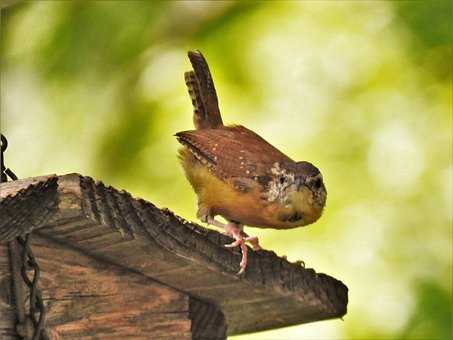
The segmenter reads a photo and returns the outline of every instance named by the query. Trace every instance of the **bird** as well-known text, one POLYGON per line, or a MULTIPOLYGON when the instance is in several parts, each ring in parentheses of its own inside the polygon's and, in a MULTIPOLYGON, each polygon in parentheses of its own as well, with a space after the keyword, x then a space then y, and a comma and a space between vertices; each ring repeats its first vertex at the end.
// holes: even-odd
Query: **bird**
POLYGON ((246 270, 248 258, 247 242, 255 252, 262 249, 257 238, 244 232, 244 226, 264 228, 287 229, 308 225, 318 220, 321 216, 326 203, 327 193, 322 174, 318 168, 308 161, 295 161, 268 142, 256 133, 241 125, 225 125, 221 116, 217 94, 208 64, 202 53, 196 49, 187 53, 193 70, 184 73, 185 82, 192 102, 194 130, 181 131, 174 135, 182 146, 179 150, 179 158, 186 176, 198 198, 197 218, 205 223, 222 228, 223 232, 235 241, 224 246, 231 248, 240 246, 242 257, 238 274, 242 274, 246 270), (215 217, 222 216, 228 223, 223 223, 215 217))

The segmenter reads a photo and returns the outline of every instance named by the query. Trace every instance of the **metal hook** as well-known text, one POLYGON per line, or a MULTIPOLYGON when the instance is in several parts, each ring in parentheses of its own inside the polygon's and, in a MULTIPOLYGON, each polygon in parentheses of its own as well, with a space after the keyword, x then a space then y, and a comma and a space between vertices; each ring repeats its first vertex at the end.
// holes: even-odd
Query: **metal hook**
POLYGON ((7 148, 8 144, 6 137, 2 134, 1 135, 1 147, 0 164, 1 162, 0 169, 0 182, 5 182, 7 181, 7 177, 5 173, 4 156, 4 152, 7 148))
POLYGON ((4 153, 8 146, 8 142, 6 138, 2 133, 1 135, 1 144, 0 151, 1 149, 0 162, 0 182, 5 182, 7 181, 7 177, 9 177, 13 180, 17 180, 18 178, 17 177, 11 169, 5 167, 4 160, 4 153))
POLYGON ((2 133, 1 135, 1 151, 3 152, 7 149, 8 143, 7 139, 6 138, 2 133))

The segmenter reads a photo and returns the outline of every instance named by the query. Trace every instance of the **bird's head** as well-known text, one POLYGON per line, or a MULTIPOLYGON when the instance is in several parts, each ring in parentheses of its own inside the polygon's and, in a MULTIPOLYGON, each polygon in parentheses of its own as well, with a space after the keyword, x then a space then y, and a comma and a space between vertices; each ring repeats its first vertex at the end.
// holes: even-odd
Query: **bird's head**
POLYGON ((294 225, 306 225, 315 222, 321 215, 326 202, 327 194, 322 175, 317 167, 308 162, 302 161, 284 164, 278 169, 281 174, 277 174, 277 181, 285 187, 282 191, 281 201, 287 210, 281 218, 294 225))
POLYGON ((313 194, 314 202, 312 203, 324 206, 326 198, 326 189, 324 185, 323 178, 321 173, 317 167, 310 163, 305 161, 300 161, 302 162, 297 162, 293 165, 295 177, 295 183, 297 186, 297 190, 302 192, 309 191, 313 194))

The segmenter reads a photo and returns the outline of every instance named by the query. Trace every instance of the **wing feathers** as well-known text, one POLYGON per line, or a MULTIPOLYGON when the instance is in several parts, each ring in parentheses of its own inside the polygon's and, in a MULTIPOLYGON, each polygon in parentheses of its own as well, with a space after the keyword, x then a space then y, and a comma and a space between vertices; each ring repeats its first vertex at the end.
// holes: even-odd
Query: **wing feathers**
POLYGON ((251 178, 258 182, 262 179, 268 179, 270 174, 269 171, 276 162, 291 162, 291 159, 253 132, 241 126, 224 126, 220 128, 185 131, 177 133, 178 141, 189 149, 195 157, 210 168, 219 178, 224 179, 238 177, 251 178))

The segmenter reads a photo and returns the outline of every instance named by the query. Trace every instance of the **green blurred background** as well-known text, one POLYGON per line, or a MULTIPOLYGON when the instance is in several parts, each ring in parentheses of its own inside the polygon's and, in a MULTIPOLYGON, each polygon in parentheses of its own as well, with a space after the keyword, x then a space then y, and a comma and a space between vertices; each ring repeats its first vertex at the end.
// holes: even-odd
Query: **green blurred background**
POLYGON ((344 321, 332 320, 230 338, 236 339, 451 339, 452 207, 452 131, 451 94, 452 68, 451 1, 426 1, 277 1, 248 2, 166 1, 55 1, 17 2, 2 10, 1 45, 2 52, 1 129, 10 141, 6 162, 20 177, 77 172, 88 175, 173 210, 187 219, 196 220, 196 199, 178 164, 175 131, 192 129, 191 104, 184 85, 183 72, 190 68, 186 55, 187 49, 200 49, 208 59, 218 91, 224 122, 245 124, 295 159, 312 161, 322 169, 328 191, 327 209, 319 222, 306 228, 284 231, 248 229, 259 237, 263 246, 293 260, 303 259, 307 266, 341 279, 349 288, 349 309, 344 321))

